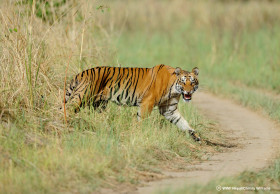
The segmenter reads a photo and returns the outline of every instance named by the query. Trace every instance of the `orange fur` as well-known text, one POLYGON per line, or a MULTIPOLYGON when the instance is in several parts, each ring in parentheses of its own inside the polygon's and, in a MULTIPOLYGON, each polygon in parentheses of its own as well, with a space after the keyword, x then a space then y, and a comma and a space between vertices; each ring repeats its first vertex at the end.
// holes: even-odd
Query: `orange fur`
POLYGON ((124 104, 134 106, 139 106, 140 108, 137 114, 139 118, 142 118, 149 115, 155 106, 159 106, 160 113, 173 123, 179 125, 177 126, 183 130, 193 131, 177 111, 177 105, 181 95, 185 101, 190 101, 192 95, 198 86, 198 81, 197 77, 198 73, 198 69, 194 68, 192 72, 184 71, 179 68, 175 68, 164 65, 158 65, 152 68, 131 68, 109 67, 97 67, 86 70, 76 75, 74 79, 71 82, 66 93, 66 102, 71 102, 77 112, 82 105, 92 105, 95 109, 101 105, 105 108, 108 101, 110 100, 118 104, 124 104))

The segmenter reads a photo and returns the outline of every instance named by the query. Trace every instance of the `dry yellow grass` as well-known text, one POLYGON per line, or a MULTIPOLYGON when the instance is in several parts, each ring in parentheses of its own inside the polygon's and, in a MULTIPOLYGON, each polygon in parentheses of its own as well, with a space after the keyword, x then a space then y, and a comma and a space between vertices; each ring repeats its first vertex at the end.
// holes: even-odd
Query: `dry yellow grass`
MULTIPOLYGON (((168 38, 183 25, 202 32, 206 31, 223 34, 225 31, 236 35, 242 31, 256 31, 263 27, 271 28, 280 20, 279 6, 277 2, 268 3, 264 1, 251 1, 247 3, 235 2, 223 3, 219 1, 210 2, 206 1, 125 1, 95 2, 84 0, 80 1, 72 0, 55 7, 55 3, 64 1, 53 0, 48 7, 45 1, 1 1, 0 18, 0 169, 0 190, 5 193, 56 192, 90 192, 101 185, 114 187, 121 182, 135 184, 142 178, 139 174, 147 172, 158 172, 158 167, 178 160, 190 162, 195 158, 199 159, 207 152, 212 152, 219 148, 205 145, 200 146, 176 130, 174 126, 163 120, 156 112, 140 125, 132 115, 136 113, 136 109, 120 107, 110 104, 106 112, 101 115, 86 109, 77 114, 67 113, 68 125, 65 125, 63 113, 57 109, 62 105, 65 71, 70 56, 71 58, 67 75, 67 80, 80 71, 97 65, 118 65, 116 42, 123 35, 163 32, 168 38)), ((203 138, 222 141, 220 132, 212 128, 210 123, 201 117, 192 106, 180 104, 180 108, 190 122, 201 134, 203 138)), ((136 56, 131 48, 126 48, 127 55, 136 56)), ((137 58, 139 65, 144 58, 137 58)), ((135 36, 135 41, 142 41, 135 36)))

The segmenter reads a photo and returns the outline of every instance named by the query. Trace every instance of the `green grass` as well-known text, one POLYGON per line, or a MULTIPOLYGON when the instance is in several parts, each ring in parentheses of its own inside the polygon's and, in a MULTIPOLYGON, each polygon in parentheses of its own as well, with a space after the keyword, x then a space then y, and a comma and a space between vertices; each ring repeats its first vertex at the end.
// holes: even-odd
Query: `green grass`
POLYGON ((207 79, 211 79, 220 80, 226 82, 233 81, 237 81, 249 87, 258 88, 269 90, 275 90, 278 94, 280 91, 279 87, 280 79, 278 75, 280 68, 278 64, 280 60, 279 56, 280 52, 279 44, 277 44, 280 40, 280 34, 279 36, 280 27, 277 26, 270 31, 266 29, 261 29, 256 32, 244 32, 236 36, 227 31, 223 35, 219 36, 218 32, 206 32, 189 27, 183 25, 179 30, 175 29, 171 35, 156 31, 152 34, 148 34, 144 32, 136 32, 122 35, 118 41, 116 47, 118 52, 117 59, 120 64, 132 64, 137 65, 141 64, 153 66, 151 65, 162 63, 174 66, 179 66, 185 68, 189 68, 197 65, 201 70, 201 83, 211 88, 210 84, 207 85, 207 79), (125 49, 130 48, 131 52, 127 53, 125 49), (271 31, 275 31, 273 34, 271 31))
MULTIPOLYGON (((179 29, 175 29, 172 34, 168 34, 156 31, 152 34, 140 32, 125 34, 116 42, 118 50, 117 60, 122 64, 124 60, 125 62, 137 66, 138 64, 151 65, 162 63, 176 67, 178 66, 190 71, 195 65, 200 68, 200 85, 201 90, 211 92, 219 96, 230 98, 243 105, 270 117, 274 120, 280 122, 280 103, 279 99, 280 87, 280 47, 278 43, 280 42, 280 24, 271 28, 261 28, 255 31, 243 31, 236 35, 229 32, 224 32, 221 36, 217 28, 210 32, 205 32, 200 30, 194 29, 187 25, 183 25, 179 29), (124 51, 130 47, 131 54, 124 51)), ((204 186, 200 185, 188 186, 183 189, 175 191, 166 191, 166 193, 209 193, 216 192, 216 185, 229 186, 268 186, 275 191, 279 190, 280 173, 279 168, 279 159, 276 159, 274 164, 267 168, 259 172, 245 172, 235 177, 216 180, 212 181, 204 186)))
MULTIPOLYGON (((111 103, 104 113, 98 113, 88 109, 84 109, 78 114, 69 115, 69 127, 63 127, 56 131, 48 131, 48 118, 31 118, 23 112, 15 121, 0 124, 0 150, 1 154, 0 187, 2 193, 17 193, 42 192, 46 193, 74 191, 79 192, 91 192, 101 187, 116 187, 121 183, 137 184, 141 180, 146 179, 136 172, 144 172, 160 173, 163 165, 174 162, 173 169, 186 168, 175 161, 180 160, 187 164, 194 160, 200 160, 204 154, 217 150, 217 148, 195 143, 188 135, 181 132, 162 117, 161 117, 156 109, 151 116, 140 123, 136 119, 137 108, 120 107, 111 103)), ((180 108, 191 124, 206 139, 210 138, 221 139, 217 131, 210 127, 212 124, 200 117, 195 108, 188 104, 180 104, 180 108)))
POLYGON ((208 183, 203 185, 199 184, 191 185, 175 190, 168 190, 157 192, 160 193, 174 193, 179 194, 188 193, 225 193, 223 192, 230 193, 239 193, 245 191, 235 190, 230 188, 239 188, 246 187, 256 189, 252 191, 248 191, 246 192, 269 193, 278 193, 279 189, 280 179, 279 180, 280 172, 280 164, 279 160, 276 160, 275 163, 266 169, 259 172, 252 172, 246 171, 237 176, 233 177, 229 177, 213 180, 208 183), (217 190, 217 186, 221 186, 221 191, 219 192, 217 190), (258 189, 257 187, 264 187, 258 189), (265 190, 264 188, 269 189, 265 190))
MULTIPOLYGON (((63 115, 58 109, 62 100, 65 71, 69 59, 68 80, 78 73, 80 68, 85 69, 99 65, 113 65, 151 67, 161 63, 190 70, 195 66, 200 67, 200 90, 231 98, 244 105, 268 115, 279 121, 280 103, 275 96, 279 95, 280 47, 279 2, 232 2, 184 1, 178 0, 171 3, 167 1, 128 1, 124 7, 123 2, 116 1, 107 3, 103 12, 99 10, 100 4, 87 1, 68 1, 52 10, 41 1, 32 16, 32 1, 25 3, 0 2, 5 9, 1 9, 0 28, 0 193, 43 193, 70 192, 89 193, 101 187, 115 188, 120 184, 136 184, 145 179, 144 173, 158 173, 164 168, 184 169, 186 165, 194 160, 200 160, 206 153, 215 152, 221 148, 197 144, 158 114, 157 110, 147 119, 140 123, 136 121, 136 109, 109 104, 108 108, 103 114, 86 109, 77 114, 68 113, 68 125, 65 125, 63 115)), ((202 138, 224 142, 222 133, 212 127, 212 123, 201 116, 191 104, 180 103, 180 110, 194 128, 201 134, 202 138)), ((277 186, 279 182, 279 159, 274 165, 261 172, 246 172, 237 177, 226 179, 225 184, 251 184, 262 183, 277 186)), ((206 186, 197 185, 187 189, 196 192, 212 192, 217 182, 223 184, 219 179, 206 186)))
MULTIPOLYGON (((101 12, 94 15, 88 10, 96 10, 97 5, 93 3, 83 2, 74 5, 70 2, 63 4, 64 14, 61 20, 47 22, 32 14, 32 4, 1 2, 1 6, 6 8, 1 11, 0 42, 0 131, 0 193, 61 193, 68 192, 89 193, 97 190, 102 187, 118 188, 120 184, 135 185, 144 180, 159 176, 162 169, 184 169, 186 164, 201 160, 205 154, 219 151, 219 147, 196 143, 187 134, 180 132, 177 128, 167 121, 155 110, 150 117, 141 122, 137 122, 136 116, 137 108, 120 107, 110 103, 105 112, 97 113, 87 108, 76 114, 67 111, 68 125, 64 123, 63 113, 59 109, 62 101, 65 72, 69 60, 69 70, 66 76, 68 81, 79 72, 79 68, 86 69, 99 65, 109 65, 112 61, 117 65, 114 59, 115 51, 111 40, 116 37, 115 32, 110 33, 105 24, 94 22, 104 19, 105 15, 101 12), (81 41, 82 33, 85 41, 81 41)), ((191 104, 180 103, 181 112, 195 129, 201 134, 202 138, 224 142, 221 132, 213 127, 212 123, 201 116, 191 104)))
POLYGON ((241 33, 236 37, 229 33, 217 37, 218 32, 206 34, 205 32, 191 29, 183 25, 179 30, 175 30, 171 36, 160 32, 156 32, 151 35, 143 33, 125 34, 118 40, 117 44, 118 52, 117 59, 121 65, 125 60, 129 65, 136 66, 142 64, 149 66, 162 63, 176 67, 178 66, 188 70, 195 66, 200 67, 200 87, 202 91, 205 90, 210 91, 216 94, 232 98, 246 106, 258 111, 262 111, 270 116, 274 119, 280 121, 280 111, 279 94, 280 90, 279 86, 280 80, 279 74, 280 70, 279 61, 280 63, 280 48, 278 44, 280 37, 275 31, 280 31, 280 27, 277 26, 271 30, 261 29, 255 32, 246 33, 248 32, 241 33), (126 48, 130 48, 131 54, 126 52, 126 48), (275 33, 272 37, 273 32, 275 33))

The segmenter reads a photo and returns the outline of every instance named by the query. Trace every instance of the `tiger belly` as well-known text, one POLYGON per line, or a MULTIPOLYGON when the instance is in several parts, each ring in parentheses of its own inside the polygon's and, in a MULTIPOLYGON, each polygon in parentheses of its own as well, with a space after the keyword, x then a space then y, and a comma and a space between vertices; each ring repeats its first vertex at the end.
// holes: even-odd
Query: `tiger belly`
POLYGON ((122 91, 122 92, 114 94, 111 94, 108 100, 109 100, 119 105, 137 106, 139 105, 138 100, 136 96, 133 96, 127 93, 126 95, 126 91, 122 91))

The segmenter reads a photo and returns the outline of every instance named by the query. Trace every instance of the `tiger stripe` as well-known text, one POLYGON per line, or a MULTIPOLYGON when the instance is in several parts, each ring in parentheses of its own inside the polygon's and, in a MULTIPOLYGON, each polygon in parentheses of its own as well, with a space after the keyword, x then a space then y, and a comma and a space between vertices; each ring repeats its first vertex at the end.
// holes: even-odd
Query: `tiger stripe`
MULTIPOLYGON (((86 70, 76 75, 67 88, 66 95, 66 102, 74 106, 76 112, 79 110, 81 106, 90 105, 97 109, 101 104, 104 109, 109 100, 121 105, 138 106, 137 118, 140 120, 142 118, 149 115, 155 105, 159 107, 159 112, 168 120, 179 127, 183 131, 189 131, 192 136, 195 132, 189 125, 187 121, 180 114, 177 107, 180 97, 183 96, 183 101, 190 101, 193 93, 197 90, 199 82, 197 78, 198 74, 198 68, 193 68, 192 72, 184 71, 179 68, 175 68, 161 64, 152 68, 134 68, 108 67, 109 66, 97 67, 86 70)), ((199 137, 195 139, 199 141, 199 137)))

